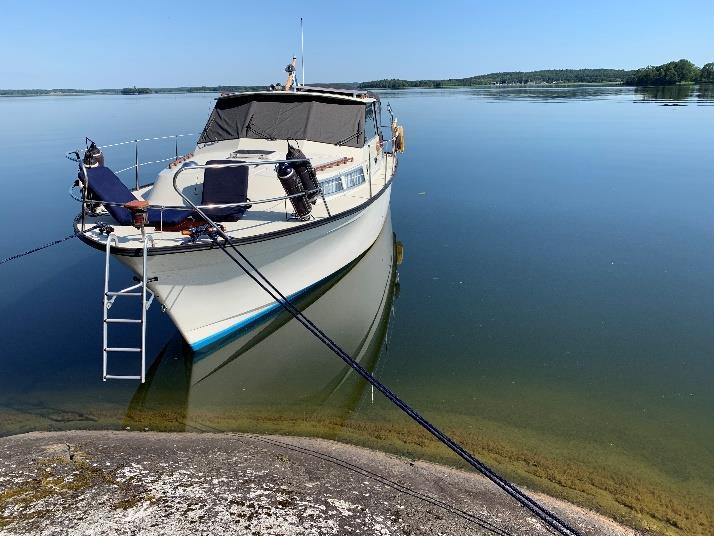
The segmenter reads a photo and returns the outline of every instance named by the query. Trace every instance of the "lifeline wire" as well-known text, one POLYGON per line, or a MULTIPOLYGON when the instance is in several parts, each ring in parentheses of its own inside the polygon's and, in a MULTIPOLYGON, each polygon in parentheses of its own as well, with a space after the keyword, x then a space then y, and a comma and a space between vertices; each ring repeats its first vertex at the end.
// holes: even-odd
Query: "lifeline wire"
MULTIPOLYGON (((505 479, 500 476, 419 414, 359 364, 290 302, 235 246, 219 227, 215 225, 216 233, 225 239, 225 244, 214 240, 223 252, 282 307, 355 371, 383 394, 409 416, 468 463, 536 516, 549 528, 564 536, 583 536, 579 532, 505 479), (264 282, 260 280, 226 249, 226 243, 264 282)), ((211 222, 210 218, 205 217, 206 221, 211 222)))
POLYGON ((88 232, 97 228, 102 225, 96 225, 92 227, 80 232, 76 232, 76 231, 72 234, 65 237, 43 245, 33 249, 8 257, 4 259, 0 260, 0 265, 4 264, 13 260, 24 257, 55 245, 59 244, 76 237, 80 234, 88 232))

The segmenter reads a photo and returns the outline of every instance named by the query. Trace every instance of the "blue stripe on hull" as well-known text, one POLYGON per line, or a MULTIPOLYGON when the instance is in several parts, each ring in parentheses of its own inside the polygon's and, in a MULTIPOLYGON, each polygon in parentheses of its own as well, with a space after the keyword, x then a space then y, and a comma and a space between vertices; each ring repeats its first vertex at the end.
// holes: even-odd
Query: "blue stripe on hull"
MULTIPOLYGON (((282 307, 279 303, 275 302, 254 315, 235 324, 203 339, 191 344, 190 345, 193 351, 199 351, 204 349, 244 328, 250 327, 255 324, 260 320, 282 307)), ((322 279, 286 297, 291 301, 303 295, 332 277, 342 270, 338 270, 322 279)))

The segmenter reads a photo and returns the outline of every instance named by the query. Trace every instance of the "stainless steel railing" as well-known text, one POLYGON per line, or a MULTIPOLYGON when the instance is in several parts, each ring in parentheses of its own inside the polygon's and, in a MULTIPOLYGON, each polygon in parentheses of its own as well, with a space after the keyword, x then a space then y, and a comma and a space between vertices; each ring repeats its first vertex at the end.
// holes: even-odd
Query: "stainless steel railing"
MULTIPOLYGON (((189 206, 183 205, 170 205, 150 204, 146 207, 161 210, 182 210, 193 212, 198 208, 200 213, 205 209, 210 209, 244 207, 249 207, 253 205, 278 202, 315 193, 320 193, 329 217, 330 211, 326 200, 320 189, 318 188, 294 194, 242 202, 222 204, 197 205, 192 202, 188 202, 189 206)), ((177 185, 177 178, 183 171, 201 169, 269 165, 277 165, 283 163, 293 163, 310 162, 306 159, 292 159, 248 161, 218 164, 197 164, 189 161, 180 166, 173 177, 173 185, 180 197, 186 201, 187 197, 180 192, 177 185)), ((109 206, 123 207, 126 203, 87 199, 86 194, 89 179, 86 167, 80 157, 70 159, 78 163, 83 177, 85 186, 74 184, 70 187, 69 193, 71 197, 82 204, 81 222, 83 231, 85 227, 87 204, 94 204, 109 206), (82 198, 74 196, 74 189, 82 186, 82 198)), ((68 153, 68 159, 70 154, 79 154, 77 153, 68 153)))
MULTIPOLYGON (((176 189, 176 177, 183 171, 194 169, 204 169, 211 168, 253 166, 262 165, 276 165, 282 163, 292 163, 309 162, 309 159, 285 159, 281 160, 242 162, 220 164, 202 165, 190 162, 186 162, 183 166, 179 167, 174 176, 174 186, 176 189)), ((295 194, 238 203, 203 205, 197 205, 201 209, 221 208, 229 208, 281 201, 314 193, 320 189, 314 189, 295 194)), ((106 201, 93 200, 85 201, 74 194, 74 190, 81 186, 74 184, 70 187, 69 194, 73 199, 79 202, 85 202, 101 204, 101 205, 123 207, 125 203, 106 201)), ((147 208, 180 210, 193 211, 192 207, 184 205, 170 205, 150 204, 147 208)), ((83 175, 87 180, 86 168, 82 162, 79 162, 82 168, 83 175)))
POLYGON ((281 201, 308 195, 313 193, 318 192, 324 204, 328 217, 331 216, 330 210, 325 197, 322 192, 321 188, 309 190, 295 194, 288 195, 262 200, 231 204, 219 205, 196 205, 185 196, 179 189, 177 181, 180 174, 187 170, 227 168, 267 165, 278 165, 284 163, 298 163, 305 162, 310 163, 309 159, 306 158, 302 159, 291 159, 248 161, 235 162, 216 164, 199 164, 189 161, 180 166, 173 177, 173 186, 178 195, 191 206, 192 209, 198 209, 199 214, 203 215, 202 209, 221 208, 244 206, 249 206, 256 204, 281 201))
MULTIPOLYGON (((139 172, 141 167, 148 165, 173 161, 179 159, 179 149, 178 144, 180 138, 198 135, 194 133, 186 133, 184 134, 179 134, 146 138, 141 138, 97 146, 100 149, 104 149, 130 145, 134 145, 134 163, 130 166, 114 171, 117 175, 133 169, 135 170, 135 189, 138 190, 140 186, 139 181, 139 172), (145 142, 152 142, 164 140, 174 139, 174 155, 169 157, 143 162, 139 162, 139 145, 145 142)), ((78 162, 81 151, 79 150, 66 153, 66 157, 73 161, 78 162), (77 155, 77 159, 71 157, 71 155, 77 155)))
POLYGON ((99 146, 100 149, 104 149, 133 144, 134 146, 134 165, 115 171, 118 174, 134 169, 135 171, 135 189, 139 190, 139 172, 141 167, 147 165, 172 161, 179 158, 178 144, 179 138, 198 135, 193 133, 188 133, 184 134, 180 134, 147 138, 136 139, 132 140, 99 146), (143 162, 139 162, 139 144, 143 142, 147 142, 163 140, 174 139, 175 141, 174 148, 175 146, 174 156, 158 160, 143 162))
MULTIPOLYGON (((139 171, 140 167, 151 164, 161 163, 178 159, 178 138, 192 136, 196 134, 178 134, 149 138, 142 138, 98 146, 103 149, 134 144, 135 149, 134 153, 135 159, 134 165, 118 170, 117 174, 135 169, 135 192, 140 189, 139 182, 139 171), (139 162, 138 155, 138 143, 162 140, 175 139, 175 155, 169 158, 143 162, 139 162)), ((318 192, 320 193, 328 215, 330 216, 330 210, 324 195, 323 196, 320 188, 299 193, 238 203, 202 205, 197 205, 189 201, 187 206, 149 204, 148 208, 163 210, 177 210, 194 211, 198 207, 199 213, 204 209, 246 207, 253 205, 284 201, 318 192)), ((81 150, 66 153, 66 157, 72 161, 78 163, 85 186, 75 183, 69 188, 69 195, 78 202, 82 203, 82 230, 84 230, 84 222, 88 205, 93 204, 108 206, 124 206, 124 203, 87 199, 86 194, 89 177, 81 156, 81 150), (79 198, 75 193, 77 187, 81 187, 82 194, 79 198)), ((179 166, 173 178, 173 185, 180 197, 186 200, 185 196, 177 189, 177 179, 183 171, 213 168, 276 165, 283 163, 290 163, 311 162, 307 158, 305 159, 291 159, 246 161, 217 164, 199 164, 189 161, 179 166)), ((395 137, 380 137, 385 160, 383 165, 384 169, 384 186, 387 182, 387 157, 392 155, 396 167, 396 153, 394 149, 395 137), (391 144, 389 152, 386 147, 387 142, 391 144)), ((372 196, 371 156, 370 152, 368 175, 370 198, 372 196)))
POLYGON ((151 141, 163 140, 168 139, 176 139, 178 138, 198 135, 194 133, 187 133, 183 134, 180 134, 138 139, 129 140, 110 144, 103 145, 97 146, 101 149, 131 144, 135 144, 140 142, 151 141))

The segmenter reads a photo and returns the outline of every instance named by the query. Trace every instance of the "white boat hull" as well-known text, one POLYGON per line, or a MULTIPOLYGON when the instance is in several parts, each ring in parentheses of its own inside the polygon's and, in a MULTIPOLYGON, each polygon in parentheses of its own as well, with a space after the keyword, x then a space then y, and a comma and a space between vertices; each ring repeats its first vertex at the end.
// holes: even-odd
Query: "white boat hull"
MULTIPOLYGON (((219 248, 154 255, 148 257, 148 275, 159 279, 148 285, 163 305, 182 335, 194 350, 202 350, 231 334, 250 325, 279 306, 219 248)), ((242 244, 237 247, 286 297, 295 296, 344 267, 366 251, 376 240, 385 222, 390 207, 391 183, 374 200, 359 211, 290 233, 242 244)), ((116 256, 137 274, 141 272, 141 257, 116 256)))
MULTIPOLYGON (((176 336, 159 352, 147 374, 147 381, 139 387, 128 409, 126 427, 168 430, 236 431, 252 420, 253 425, 265 426, 265 418, 278 416, 281 423, 296 419, 304 421, 307 415, 312 424, 328 421, 332 426, 351 416, 369 386, 348 366, 286 313, 276 312, 248 330, 243 330, 207 351, 196 354, 186 350, 176 336)), ((382 351, 395 300, 396 272, 395 242, 389 215, 377 240, 361 257, 294 302, 361 365, 371 372, 384 355, 382 351)))

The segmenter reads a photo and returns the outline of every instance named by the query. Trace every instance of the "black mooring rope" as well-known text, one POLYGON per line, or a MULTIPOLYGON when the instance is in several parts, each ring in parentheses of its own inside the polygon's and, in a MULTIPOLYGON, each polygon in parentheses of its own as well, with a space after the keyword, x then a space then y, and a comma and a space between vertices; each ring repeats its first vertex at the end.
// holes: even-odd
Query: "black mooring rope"
POLYGON ((217 233, 225 239, 225 243, 221 243, 214 239, 223 252, 280 305, 348 365, 414 420, 468 463, 541 520, 549 528, 564 536, 582 536, 581 533, 544 507, 494 471, 467 451, 456 442, 429 422, 359 364, 289 301, 231 242, 227 235, 217 227, 217 233), (264 282, 260 280, 226 249, 226 243, 264 282))
POLYGON ((27 251, 0 260, 0 265, 29 255, 59 244, 95 229, 103 226, 103 224, 99 224, 80 232, 76 231, 70 235, 64 237, 27 251))
MULTIPOLYGON (((582 536, 578 531, 524 493, 514 485, 501 477, 444 433, 429 422, 365 369, 289 301, 231 242, 227 235, 217 227, 217 233, 226 240, 223 244, 214 239, 223 252, 235 263, 274 300, 355 371, 388 398, 392 402, 435 437, 531 512, 550 528, 564 536, 582 536), (264 282, 260 280, 226 249, 226 243, 264 282)), ((76 231, 70 235, 24 252, 1 260, 0 265, 32 254, 61 243, 105 225, 100 223, 80 232, 76 231)))
MULTIPOLYGON (((486 519, 452 505, 438 498, 411 488, 406 485, 383 476, 371 470, 321 451, 264 436, 248 433, 244 433, 246 437, 275 446, 309 455, 374 480, 396 491, 428 503, 432 505, 443 509, 459 517, 499 536, 514 536, 513 534, 499 527, 486 519)), ((203 423, 198 426, 179 419, 173 421, 188 428, 192 428, 201 432, 205 432, 206 428, 215 432, 227 433, 227 430, 203 423)), ((239 435, 237 440, 245 443, 239 435)))

